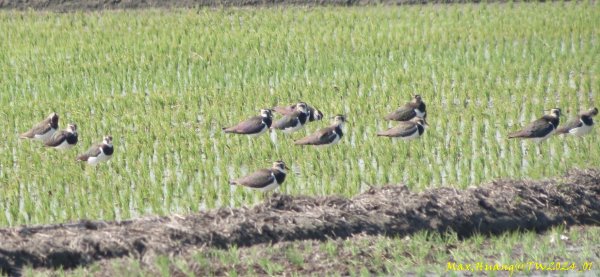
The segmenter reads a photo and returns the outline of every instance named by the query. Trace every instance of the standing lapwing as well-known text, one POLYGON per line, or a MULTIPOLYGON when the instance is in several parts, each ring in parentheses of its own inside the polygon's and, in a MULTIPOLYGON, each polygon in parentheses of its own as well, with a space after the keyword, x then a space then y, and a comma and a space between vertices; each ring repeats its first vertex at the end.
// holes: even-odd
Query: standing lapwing
POLYGON ((321 129, 314 133, 295 142, 295 144, 300 145, 328 146, 335 144, 339 142, 343 135, 342 129, 344 124, 346 120, 345 116, 341 115, 336 115, 331 126, 321 129))
POLYGON ((289 114, 284 116, 280 119, 278 121, 274 122, 271 128, 281 130, 285 133, 292 133, 301 129, 305 124, 308 120, 308 109, 307 104, 303 102, 299 102, 296 106, 296 110, 289 114))
POLYGON ((21 134, 19 138, 26 139, 33 139, 37 140, 44 141, 50 138, 55 133, 59 126, 58 127, 59 118, 58 114, 52 112, 48 117, 26 132, 21 134))
POLYGON ((545 115, 531 123, 523 129, 519 131, 509 134, 508 138, 519 138, 532 139, 539 143, 540 142, 546 139, 553 134, 556 130, 559 124, 559 119, 561 112, 560 108, 555 108, 550 110, 549 114, 545 115))
POLYGON ((112 142, 112 136, 109 135, 104 137, 102 142, 95 144, 89 148, 87 152, 77 157, 77 161, 82 161, 86 162, 90 165, 94 166, 101 162, 107 161, 111 159, 113 155, 114 149, 112 142))
POLYGON ((261 109, 261 113, 259 116, 255 116, 247 120, 241 122, 234 126, 227 128, 223 128, 224 132, 227 133, 241 134, 248 135, 252 137, 257 136, 267 131, 270 127, 272 123, 272 113, 270 109, 261 109))
POLYGON ((382 136, 389 137, 395 139, 411 140, 419 138, 423 135, 425 129, 424 125, 427 125, 426 121, 422 118, 416 117, 408 121, 401 122, 396 126, 391 128, 385 131, 379 132, 378 131, 377 136, 382 136))
POLYGON ((598 108, 591 108, 587 111, 581 112, 576 119, 572 120, 567 123, 562 127, 557 129, 556 132, 558 134, 571 134, 580 137, 590 133, 594 124, 592 117, 598 114, 598 108))
MULTIPOLYGON (((323 117, 323 113, 319 110, 309 105, 307 105, 307 107, 309 115, 309 121, 314 121, 321 120, 323 117)), ((283 115, 287 115, 291 114, 295 111, 296 111, 297 104, 293 104, 295 105, 283 106, 278 106, 273 108, 274 111, 279 113, 283 115)))
POLYGON ((410 120, 415 117, 426 118, 426 106, 422 99, 420 95, 415 95, 412 101, 400 107, 395 111, 385 116, 384 119, 388 120, 397 121, 406 121, 410 120))
POLYGON ((55 132, 53 136, 44 142, 46 146, 51 147, 57 149, 68 149, 76 145, 78 141, 77 126, 76 124, 69 124, 66 130, 62 130, 55 132))
POLYGON ((261 169, 244 177, 235 180, 231 180, 229 184, 236 185, 242 185, 247 187, 253 189, 259 190, 265 192, 270 191, 276 188, 283 183, 286 177, 286 169, 289 169, 283 161, 277 161, 273 163, 272 168, 266 169, 261 169))

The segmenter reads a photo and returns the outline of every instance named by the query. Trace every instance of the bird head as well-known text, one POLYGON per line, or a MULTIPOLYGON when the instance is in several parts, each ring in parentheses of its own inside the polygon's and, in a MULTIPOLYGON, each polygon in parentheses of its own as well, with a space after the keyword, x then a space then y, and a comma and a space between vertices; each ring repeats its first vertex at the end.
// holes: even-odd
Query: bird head
POLYGON ((270 109, 261 109, 260 112, 261 116, 265 118, 272 118, 272 110, 270 109))
POLYGON ((313 108, 312 111, 313 111, 313 115, 316 121, 317 120, 321 120, 323 117, 323 113, 319 110, 313 108))
POLYGON ((71 133, 76 133, 77 131, 77 125, 73 123, 69 123, 71 124, 68 124, 67 131, 71 133))
POLYGON ((303 102, 300 102, 296 104, 296 109, 303 113, 307 113, 306 114, 310 111, 308 111, 308 106, 307 104, 303 102))
POLYGON ((423 102, 422 101, 422 99, 420 95, 419 94, 415 94, 417 95, 414 95, 413 102, 418 104, 419 103, 423 102))
POLYGON ((59 117, 57 113, 53 112, 48 117, 49 122, 50 126, 54 128, 58 128, 58 125, 59 117))
POLYGON ((422 126, 429 126, 429 125, 424 118, 418 117, 414 117, 411 121, 416 123, 422 126))
POLYGON ((339 114, 333 117, 333 125, 342 126, 346 123, 346 117, 343 115, 339 115, 339 114))
POLYGON ((108 136, 104 136, 103 142, 105 145, 112 146, 112 141, 113 139, 111 135, 106 135, 108 136))
POLYGON ((280 171, 285 173, 287 168, 288 169, 289 169, 283 161, 279 160, 273 163, 273 169, 280 171))

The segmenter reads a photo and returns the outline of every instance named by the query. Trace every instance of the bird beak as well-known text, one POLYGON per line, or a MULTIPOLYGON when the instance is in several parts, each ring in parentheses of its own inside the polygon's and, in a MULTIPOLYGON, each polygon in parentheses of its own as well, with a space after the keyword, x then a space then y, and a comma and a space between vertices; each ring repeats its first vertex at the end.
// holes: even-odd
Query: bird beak
POLYGON ((429 127, 430 126, 427 121, 423 118, 424 125, 425 125, 429 127))
POLYGON ((286 165, 284 165, 284 167, 286 170, 290 170, 290 168, 286 165))

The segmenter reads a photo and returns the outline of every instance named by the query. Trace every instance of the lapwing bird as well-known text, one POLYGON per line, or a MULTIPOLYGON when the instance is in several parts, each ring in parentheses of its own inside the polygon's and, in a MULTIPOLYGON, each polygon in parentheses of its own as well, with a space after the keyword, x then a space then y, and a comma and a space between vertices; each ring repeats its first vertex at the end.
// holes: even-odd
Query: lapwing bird
POLYGON ((527 126, 523 129, 519 131, 509 134, 508 138, 517 138, 532 139, 539 143, 540 142, 546 139, 553 134, 556 130, 559 124, 559 118, 561 114, 561 110, 559 108, 551 109, 550 113, 534 121, 527 126))
POLYGON ((265 192, 270 191, 276 188, 283 183, 286 177, 286 169, 289 169, 283 161, 277 161, 273 163, 272 168, 266 169, 261 169, 244 177, 235 180, 231 180, 229 184, 236 185, 241 185, 253 189, 259 190, 265 192))
POLYGON ((41 122, 36 125, 31 129, 24 133, 20 134, 20 138, 25 139, 33 139, 37 140, 44 141, 50 138, 55 133, 58 128, 59 116, 53 112, 45 119, 41 122))
POLYGON ((112 136, 109 135, 104 137, 102 142, 95 144, 89 148, 87 152, 77 157, 77 161, 81 161, 86 162, 90 165, 94 166, 99 163, 107 161, 111 159, 113 155, 114 149, 112 142, 112 136))
MULTIPOLYGON (((323 118, 323 113, 319 110, 309 105, 307 105, 308 113, 309 113, 309 117, 308 119, 310 122, 320 120, 323 118)), ((291 114, 295 111, 296 111, 297 104, 293 104, 295 105, 286 106, 282 106, 274 107, 273 109, 274 111, 283 115, 287 115, 291 114)))
POLYGON ((331 126, 321 129, 314 133, 310 135, 295 142, 296 145, 302 145, 327 146, 335 144, 339 142, 343 135, 342 129, 344 124, 346 120, 345 116, 341 115, 336 115, 331 126))
POLYGON ((568 122, 562 127, 557 129, 556 132, 558 134, 569 134, 574 135, 580 137, 590 133, 594 124, 592 117, 598 114, 598 108, 592 108, 587 111, 580 113, 577 118, 568 122))
POLYGON ((408 121, 401 122, 396 126, 391 128, 385 131, 379 132, 378 131, 377 136, 381 136, 388 137, 395 139, 411 140, 419 138, 423 135, 425 129, 424 125, 427 125, 426 121, 422 118, 416 117, 408 121))
POLYGON ((299 102, 296 106, 296 110, 289 114, 284 116, 273 124, 271 127, 273 129, 277 129, 281 130, 285 133, 292 133, 301 129, 305 124, 308 120, 308 109, 307 104, 303 102, 299 102))
POLYGON ((55 132, 53 136, 44 142, 46 146, 61 150, 70 148, 77 144, 78 141, 77 126, 76 124, 69 124, 67 130, 62 130, 55 132))
POLYGON ((384 119, 388 120, 397 121, 406 121, 410 120, 415 117, 426 118, 426 106, 422 99, 420 95, 415 95, 412 101, 400 107, 395 111, 385 116, 384 119))
POLYGON ((257 136, 267 131, 270 127, 272 123, 272 113, 270 109, 261 109, 261 113, 259 116, 255 116, 247 120, 241 122, 234 126, 223 129, 225 133, 230 133, 247 135, 252 137, 257 136))

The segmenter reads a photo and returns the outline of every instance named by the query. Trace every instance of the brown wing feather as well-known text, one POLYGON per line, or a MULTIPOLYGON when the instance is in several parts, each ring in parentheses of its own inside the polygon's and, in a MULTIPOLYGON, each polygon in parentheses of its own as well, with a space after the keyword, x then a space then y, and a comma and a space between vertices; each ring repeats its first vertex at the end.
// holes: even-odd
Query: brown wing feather
POLYGON ((399 137, 404 137, 412 134, 416 131, 418 131, 418 129, 417 124, 416 124, 412 122, 400 122, 398 125, 389 129, 388 130, 377 133, 378 136, 399 137))
POLYGON ((97 143, 92 146, 84 153, 78 156, 77 159, 79 161, 86 161, 91 157, 97 157, 101 152, 100 148, 102 144, 103 143, 97 143))
POLYGON ((399 121, 407 121, 413 118, 417 115, 415 111, 413 110, 416 108, 410 105, 406 105, 404 106, 399 108, 395 111, 385 116, 384 119, 388 120, 399 121))
POLYGON ((260 116, 256 116, 241 122, 234 126, 227 128, 222 129, 227 133, 239 133, 243 134, 252 133, 256 133, 263 129, 264 128, 262 124, 263 120, 264 119, 260 116))
POLYGON ((546 135, 555 128, 553 125, 543 118, 542 118, 533 122, 520 131, 509 134, 509 138, 533 138, 542 137, 546 135))
POLYGON ((318 130, 314 133, 295 142, 295 144, 300 145, 317 145, 326 143, 331 141, 332 137, 336 136, 334 132, 335 127, 329 127, 318 130))
POLYGON ((33 138, 37 134, 43 134, 49 131, 51 128, 49 119, 47 119, 39 123, 31 129, 24 133, 20 134, 20 138, 33 138))
POLYGON ((59 130, 61 131, 58 131, 50 138, 44 142, 46 146, 53 147, 60 145, 63 141, 67 139, 67 137, 71 134, 68 132, 63 130, 59 130))
POLYGON ((253 188, 260 188, 272 183, 275 179, 270 169, 261 169, 259 170, 239 179, 231 181, 232 184, 237 184, 253 188))

